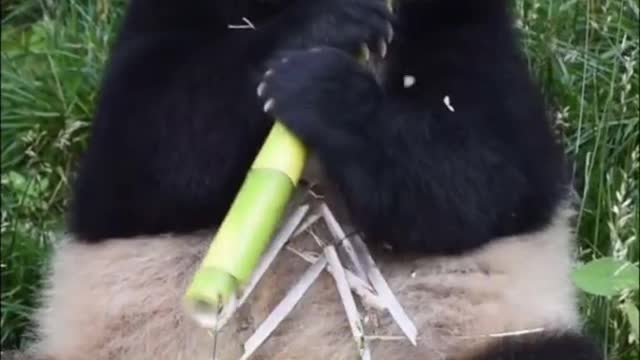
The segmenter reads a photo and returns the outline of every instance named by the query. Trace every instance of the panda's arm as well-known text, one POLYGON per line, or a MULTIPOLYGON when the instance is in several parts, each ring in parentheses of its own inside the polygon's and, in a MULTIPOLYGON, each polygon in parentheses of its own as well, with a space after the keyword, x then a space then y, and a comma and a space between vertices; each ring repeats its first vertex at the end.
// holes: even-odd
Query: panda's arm
POLYGON ((264 101, 274 99, 272 111, 317 152, 332 178, 343 192, 355 222, 369 239, 389 242, 395 249, 435 253, 463 252, 495 238, 534 230, 548 221, 559 203, 565 181, 561 147, 556 144, 546 121, 544 107, 528 78, 526 68, 506 50, 495 45, 496 55, 486 59, 471 49, 471 56, 458 48, 456 55, 466 63, 455 63, 456 56, 444 56, 446 61, 429 63, 436 56, 427 51, 423 54, 414 46, 408 59, 392 59, 386 86, 382 89, 370 74, 346 54, 330 49, 315 52, 296 52, 287 55, 288 61, 273 64, 273 74, 265 79, 264 101), (402 82, 405 73, 415 76, 413 87, 402 82), (408 61, 407 65, 394 67, 394 61, 408 61))
POLYGON ((255 88, 266 68, 264 62, 283 48, 315 46, 325 40, 345 45, 360 43, 368 37, 379 36, 388 30, 384 1, 356 0, 343 7, 340 1, 318 0, 312 4, 298 1, 273 15, 258 2, 247 2, 247 9, 237 8, 242 2, 227 0, 132 0, 111 56, 99 99, 88 150, 83 160, 75 186, 70 229, 82 239, 92 241, 114 236, 125 237, 142 234, 190 231, 217 224, 226 211, 271 123, 257 101, 255 88), (230 29, 228 25, 241 23, 244 13, 252 14, 257 29, 230 29), (347 34, 339 30, 345 25, 354 31, 347 34), (360 14, 356 17, 340 16, 346 12, 360 14))
POLYGON ((385 124, 364 138, 356 137, 351 145, 339 148, 332 145, 330 151, 320 151, 324 164, 344 194, 356 222, 372 241, 386 241, 398 250, 432 253, 457 253, 467 251, 498 237, 518 234, 534 230, 548 222, 561 199, 563 180, 559 151, 544 134, 531 127, 532 140, 541 142, 538 151, 519 142, 518 136, 529 136, 524 133, 512 134, 514 141, 496 136, 487 129, 489 119, 473 110, 455 117, 439 117, 437 111, 427 108, 407 108, 405 103, 388 104, 376 115, 372 114, 367 121, 385 124), (470 125, 472 121, 481 126, 470 125))

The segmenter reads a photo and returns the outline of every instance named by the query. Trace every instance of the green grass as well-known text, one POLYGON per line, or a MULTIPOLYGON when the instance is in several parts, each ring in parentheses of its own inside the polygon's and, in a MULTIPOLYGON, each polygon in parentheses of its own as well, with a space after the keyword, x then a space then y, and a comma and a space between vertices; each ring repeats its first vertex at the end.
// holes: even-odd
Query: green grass
MULTIPOLYGON (((79 154, 85 146, 87 130, 113 30, 121 17, 123 0, 60 0, 53 2, 45 0, 3 1, 1 131, 2 148, 1 279, 1 349, 19 347, 28 325, 28 316, 34 305, 48 254, 55 239, 61 236, 63 215, 68 199, 68 184, 79 154)), ((638 224, 639 128, 639 0, 520 0, 515 8, 522 17, 523 40, 531 60, 531 67, 552 103, 552 110, 567 144, 567 150, 574 158, 578 191, 583 200, 579 221, 580 256, 584 262, 607 256, 638 264, 639 256, 638 224)), ((626 313, 630 303, 639 305, 638 291, 625 291, 608 298, 584 294, 583 308, 589 330, 600 339, 609 359, 635 359, 638 355, 638 340, 633 336, 626 313)))
POLYGON ((88 125, 114 25, 119 17, 114 1, 111 8, 106 10, 94 6, 95 1, 63 0, 48 8, 35 1, 15 1, 3 6, 19 5, 3 12, 2 35, 1 124, 2 160, 1 263, 2 269, 1 318, 1 345, 4 349, 19 346, 27 324, 27 316, 32 308, 50 247, 63 229, 63 211, 68 201, 68 181, 78 157, 85 144, 88 125))

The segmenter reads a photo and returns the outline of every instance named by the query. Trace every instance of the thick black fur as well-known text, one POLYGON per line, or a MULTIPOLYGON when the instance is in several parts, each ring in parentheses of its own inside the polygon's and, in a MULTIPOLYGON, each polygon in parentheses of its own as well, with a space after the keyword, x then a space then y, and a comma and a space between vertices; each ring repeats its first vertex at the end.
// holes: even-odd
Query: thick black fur
POLYGON ((529 76, 504 0, 400 0, 393 18, 382 0, 307 0, 271 2, 256 0, 133 0, 113 52, 94 123, 92 141, 83 162, 75 188, 72 230, 81 238, 93 242, 108 238, 167 232, 181 233, 213 226, 220 222, 276 115, 314 149, 345 196, 358 226, 371 241, 385 240, 398 250, 437 253, 459 253, 498 237, 534 230, 547 223, 565 192, 567 184, 562 149, 555 141, 545 115, 544 104, 529 76), (382 51, 380 39, 389 39, 389 21, 394 24, 394 41, 389 45, 382 85, 351 57, 366 41, 374 54, 382 51), (228 29, 227 24, 242 24, 242 15, 251 20, 258 30, 228 29), (405 74, 415 77, 416 83, 407 89, 402 85, 405 74), (270 98, 274 100, 268 116, 261 110, 270 98), (265 80, 262 97, 256 96, 256 87, 265 80), (453 112, 444 103, 445 95, 450 98, 453 112))
POLYGON ((480 356, 475 357, 471 360, 598 360, 603 359, 603 354, 589 338, 581 335, 568 333, 551 336, 540 336, 535 334, 531 335, 506 337, 480 356))

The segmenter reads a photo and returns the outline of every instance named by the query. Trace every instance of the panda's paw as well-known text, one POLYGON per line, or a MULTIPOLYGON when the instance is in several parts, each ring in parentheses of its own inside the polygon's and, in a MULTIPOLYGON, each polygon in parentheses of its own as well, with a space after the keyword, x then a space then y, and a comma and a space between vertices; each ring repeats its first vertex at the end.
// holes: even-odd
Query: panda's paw
POLYGON ((282 57, 270 65, 257 89, 257 94, 263 102, 263 110, 282 122, 310 146, 322 146, 332 139, 335 145, 340 138, 358 136, 363 133, 363 127, 375 117, 375 113, 382 100, 382 91, 372 74, 346 53, 332 48, 315 48, 307 51, 296 51, 284 53, 282 57))
POLYGON ((298 16, 303 19, 301 28, 289 31, 293 43, 285 44, 285 49, 303 49, 304 47, 325 46, 336 48, 347 52, 353 55, 359 55, 363 49, 366 54, 376 55, 385 58, 388 46, 393 38, 393 25, 396 21, 390 0, 323 0, 302 2, 298 16))

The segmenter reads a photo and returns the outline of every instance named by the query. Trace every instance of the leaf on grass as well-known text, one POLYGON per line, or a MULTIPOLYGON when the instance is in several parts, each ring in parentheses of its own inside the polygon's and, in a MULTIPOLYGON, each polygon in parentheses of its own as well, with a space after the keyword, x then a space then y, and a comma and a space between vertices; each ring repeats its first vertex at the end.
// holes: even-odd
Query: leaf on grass
POLYGON ((617 294, 626 289, 638 289, 640 272, 638 267, 628 262, 619 260, 609 257, 605 257, 590 262, 580 267, 573 272, 572 277, 575 285, 585 292, 596 295, 607 296, 612 296, 617 294))

